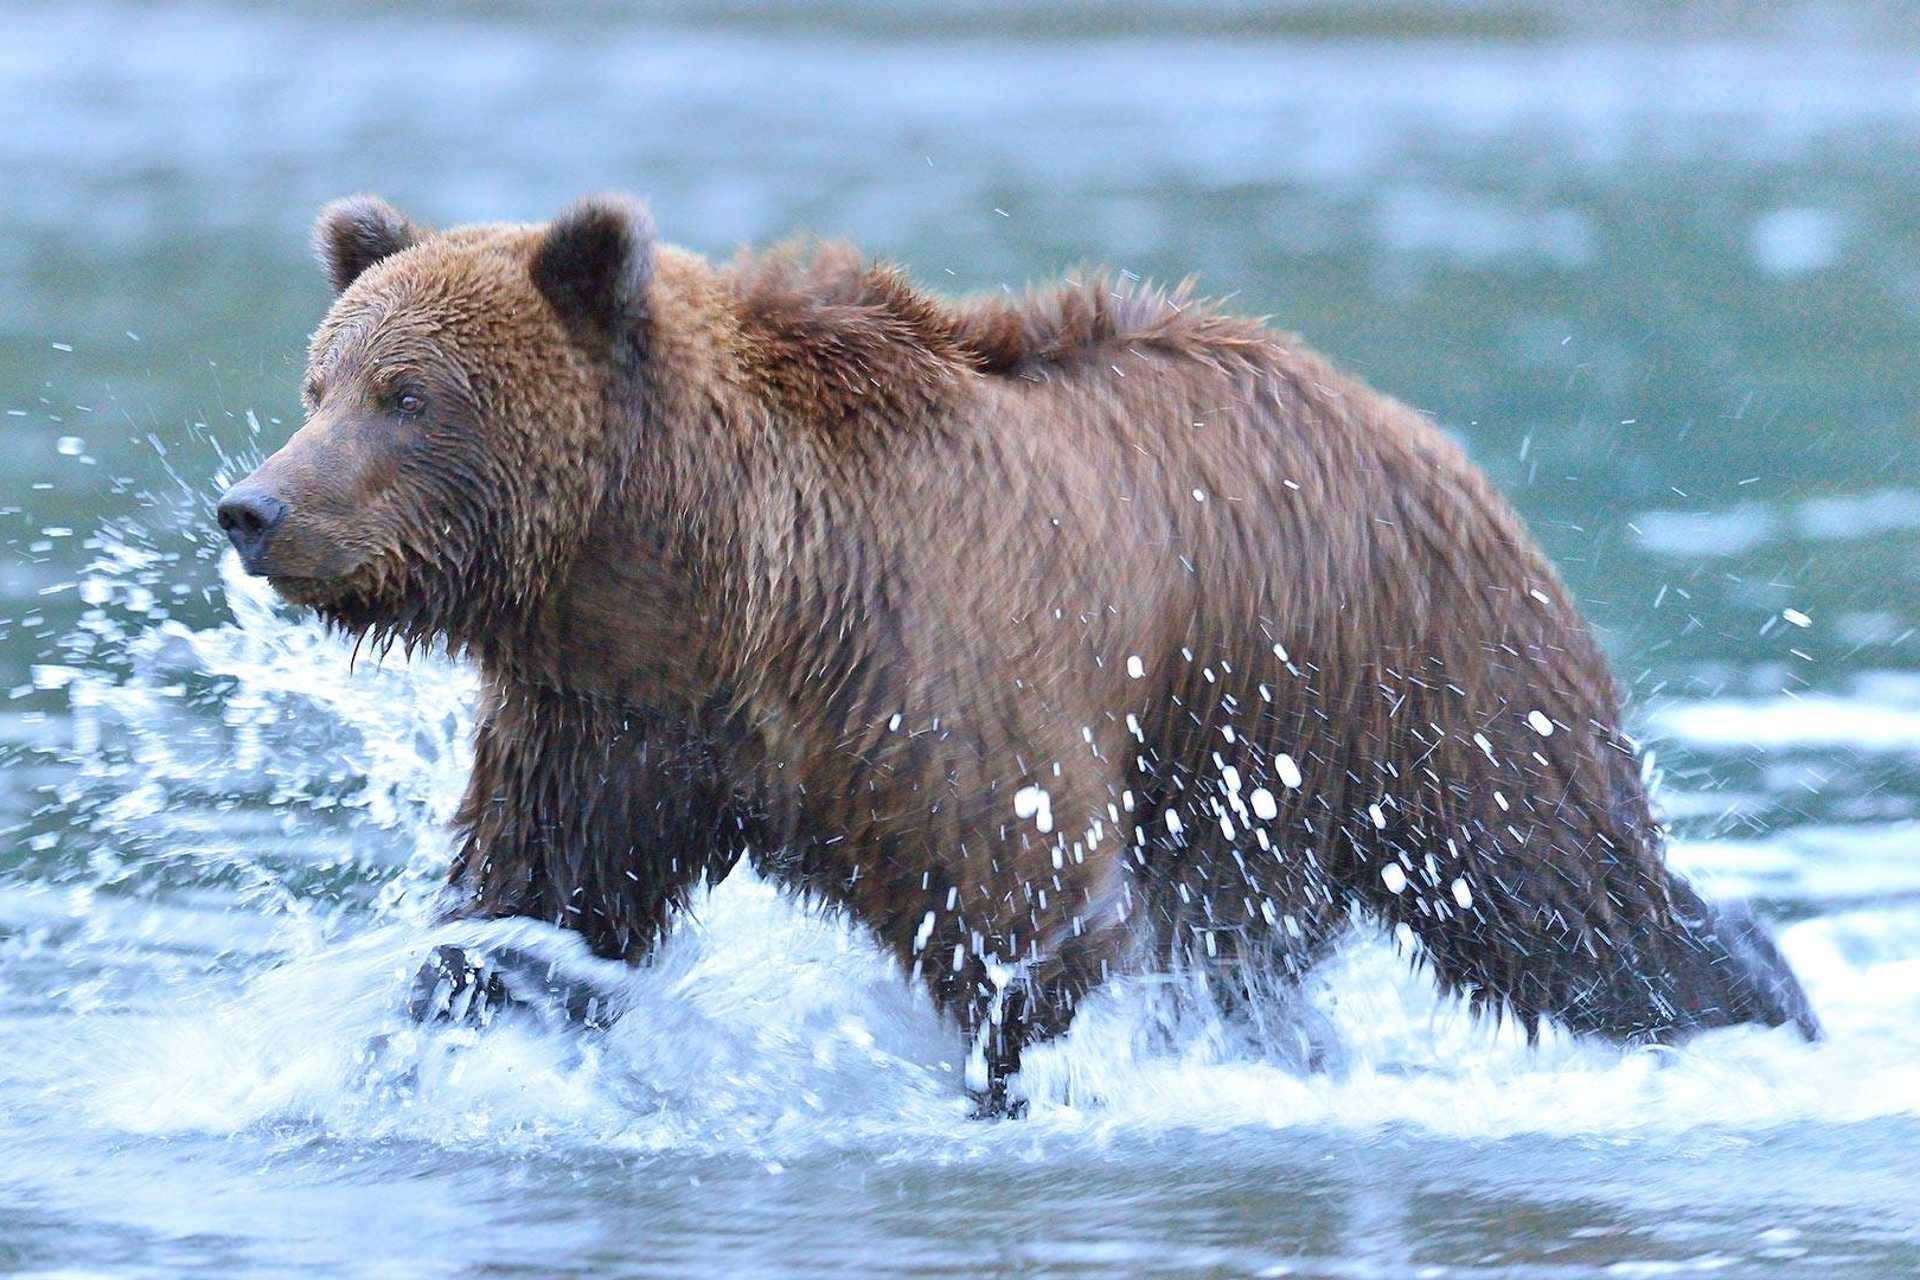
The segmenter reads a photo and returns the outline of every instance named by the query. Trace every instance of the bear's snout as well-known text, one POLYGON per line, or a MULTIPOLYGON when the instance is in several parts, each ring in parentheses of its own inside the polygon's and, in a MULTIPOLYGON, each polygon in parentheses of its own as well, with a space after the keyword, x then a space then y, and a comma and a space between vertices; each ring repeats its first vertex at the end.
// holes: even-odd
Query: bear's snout
POLYGON ((284 595, 291 582, 307 604, 320 584, 337 584, 354 573, 386 536, 386 529, 368 514, 383 481, 394 473, 393 451, 355 438, 367 434, 362 423, 315 415, 276 452, 220 496, 215 516, 249 574, 269 578, 284 595))
POLYGON ((285 519, 288 504, 253 483, 244 480, 226 492, 216 509, 217 520, 250 572, 258 572, 260 560, 273 534, 285 519))

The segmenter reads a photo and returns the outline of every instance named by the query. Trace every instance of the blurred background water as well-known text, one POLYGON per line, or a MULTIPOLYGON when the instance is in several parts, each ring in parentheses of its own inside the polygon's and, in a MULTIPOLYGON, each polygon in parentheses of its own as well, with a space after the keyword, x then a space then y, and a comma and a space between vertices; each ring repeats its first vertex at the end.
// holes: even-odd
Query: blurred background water
POLYGON ((727 3, 386 6, 240 3, 0 5, 0 833, 0 1269, 29 1273, 437 1275, 771 1273, 1904 1276, 1920 1264, 1920 28, 1899 4, 1215 3, 727 3), (954 1038, 856 933, 800 914, 745 877, 720 889, 636 987, 637 1009, 609 1037, 410 1035, 393 1013, 462 775, 470 682, 438 661, 362 663, 223 569, 206 499, 297 421, 302 342, 328 301, 304 238, 319 203, 364 188, 431 222, 546 217, 578 193, 617 186, 648 196, 666 237, 713 255, 803 229, 851 237, 944 291, 1014 288, 1089 259, 1231 295, 1442 422, 1514 498, 1600 629, 1660 763, 1679 862, 1774 920, 1834 1034, 1823 1047, 1732 1031, 1673 1055, 1625 1054, 1552 1036, 1537 1053, 1435 1001, 1383 940, 1347 947, 1313 995, 1348 1049, 1344 1072, 1308 1077, 1219 1024, 1159 1026, 1152 991, 1119 990, 1035 1066, 1036 1114, 1019 1126, 965 1123, 954 1038))

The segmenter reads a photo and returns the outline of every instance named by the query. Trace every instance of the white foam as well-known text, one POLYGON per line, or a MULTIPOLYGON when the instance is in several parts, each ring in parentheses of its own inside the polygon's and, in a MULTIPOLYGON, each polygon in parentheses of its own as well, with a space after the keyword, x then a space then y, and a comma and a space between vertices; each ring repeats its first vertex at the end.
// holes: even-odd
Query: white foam
POLYGON ((1628 523, 1640 543, 1650 550, 1674 557, 1737 556, 1788 535, 1812 541, 1852 541, 1920 530, 1920 492, 1901 487, 1808 499, 1783 507, 1749 501, 1716 510, 1685 511, 1659 510, 1639 512, 1628 523))
MULTIPOLYGON (((964 1146, 998 1128, 968 1123, 962 1087, 967 1045, 858 931, 805 914, 745 873, 718 888, 653 966, 626 979, 630 1011, 604 1036, 501 1022, 483 1032, 410 1030, 395 1012, 405 981, 429 939, 406 927, 386 928, 267 973, 235 1001, 113 1024, 81 1049, 75 1093, 97 1120, 132 1132, 229 1132, 293 1119, 361 1140, 400 1136, 457 1144, 546 1145, 556 1140, 646 1151, 740 1151, 789 1157, 849 1145, 899 1151, 931 1134, 964 1146), (394 1038, 377 1063, 363 1061, 368 1040, 383 1032, 394 1038)), ((1796 925, 1782 940, 1826 1020, 1831 1040, 1810 1048, 1785 1029, 1717 1031, 1678 1051, 1623 1051, 1551 1031, 1531 1050, 1517 1030, 1476 1023, 1379 941, 1350 944, 1315 982, 1310 1006, 1263 1032, 1195 1005, 1169 1004, 1176 982, 1120 980, 1089 1000, 1069 1037, 1029 1052, 1023 1082, 1034 1108, 1020 1141, 1097 1126, 1130 1130, 1406 1126, 1457 1136, 1681 1131, 1702 1126, 1762 1129, 1806 1119, 1845 1123, 1920 1112, 1920 945, 1896 936, 1885 915, 1869 913, 1796 925), (1317 1074, 1299 1069, 1299 1036, 1316 1025, 1333 1029, 1345 1069, 1317 1074)), ((513 922, 437 933, 466 940, 573 945, 542 926, 513 922)))
POLYGON ((1792 696, 1675 701, 1653 709, 1648 716, 1653 728, 1697 745, 1764 750, 1834 748, 1872 752, 1920 752, 1920 680, 1885 674, 1851 693, 1814 693, 1792 696))

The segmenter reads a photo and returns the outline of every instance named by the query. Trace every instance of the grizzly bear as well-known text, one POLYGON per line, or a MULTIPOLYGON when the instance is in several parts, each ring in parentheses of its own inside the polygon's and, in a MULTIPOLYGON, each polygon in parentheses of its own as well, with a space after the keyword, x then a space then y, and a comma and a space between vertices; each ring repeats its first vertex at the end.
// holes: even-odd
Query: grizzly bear
MULTIPOLYGON (((1747 1021, 1819 1033, 1805 994, 1762 928, 1743 910, 1711 907, 1670 870, 1609 670, 1566 590, 1515 514, 1440 429, 1279 333, 1194 296, 1094 274, 1015 296, 946 301, 841 245, 792 245, 720 266, 659 242, 643 206, 614 195, 580 202, 551 224, 428 229, 370 196, 336 202, 319 215, 315 243, 337 297, 311 342, 303 427, 217 505, 246 570, 372 646, 439 644, 477 664, 484 686, 445 910, 453 917, 532 917, 578 931, 598 955, 643 961, 699 884, 723 878, 745 852, 762 875, 864 923, 957 1020, 970 1048, 968 1084, 982 1113, 1017 1111, 1021 1049, 1064 1030, 1085 994, 1114 974, 1177 969, 1244 983, 1297 978, 1357 914, 1391 927, 1476 1011, 1639 1043, 1747 1021)), ((423 969, 424 987, 494 1002, 514 992, 479 962, 445 947, 423 969)))

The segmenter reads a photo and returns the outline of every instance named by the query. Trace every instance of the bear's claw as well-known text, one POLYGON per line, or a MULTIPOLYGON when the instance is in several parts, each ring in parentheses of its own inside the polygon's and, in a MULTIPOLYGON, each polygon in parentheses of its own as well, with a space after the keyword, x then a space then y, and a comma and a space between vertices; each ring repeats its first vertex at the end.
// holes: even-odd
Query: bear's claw
POLYGON ((484 1027, 508 1009, 523 1010, 552 1025, 571 1025, 592 1029, 603 1029, 616 1019, 624 1007, 619 993, 588 978, 567 975, 549 960, 518 948, 490 949, 484 955, 451 943, 435 946, 415 975, 407 1004, 408 1015, 417 1023, 440 1023, 484 1027))
POLYGON ((1028 1099, 1011 1093, 1005 1078, 997 1079, 986 1089, 967 1091, 974 1105, 969 1118, 976 1120, 1004 1119, 1015 1120, 1024 1118, 1028 1111, 1028 1099))
POLYGON ((471 958, 464 949, 454 944, 435 947, 415 975, 407 1005, 408 1015, 417 1023, 444 1022, 460 1025, 486 1026, 511 999, 499 972, 471 958))

